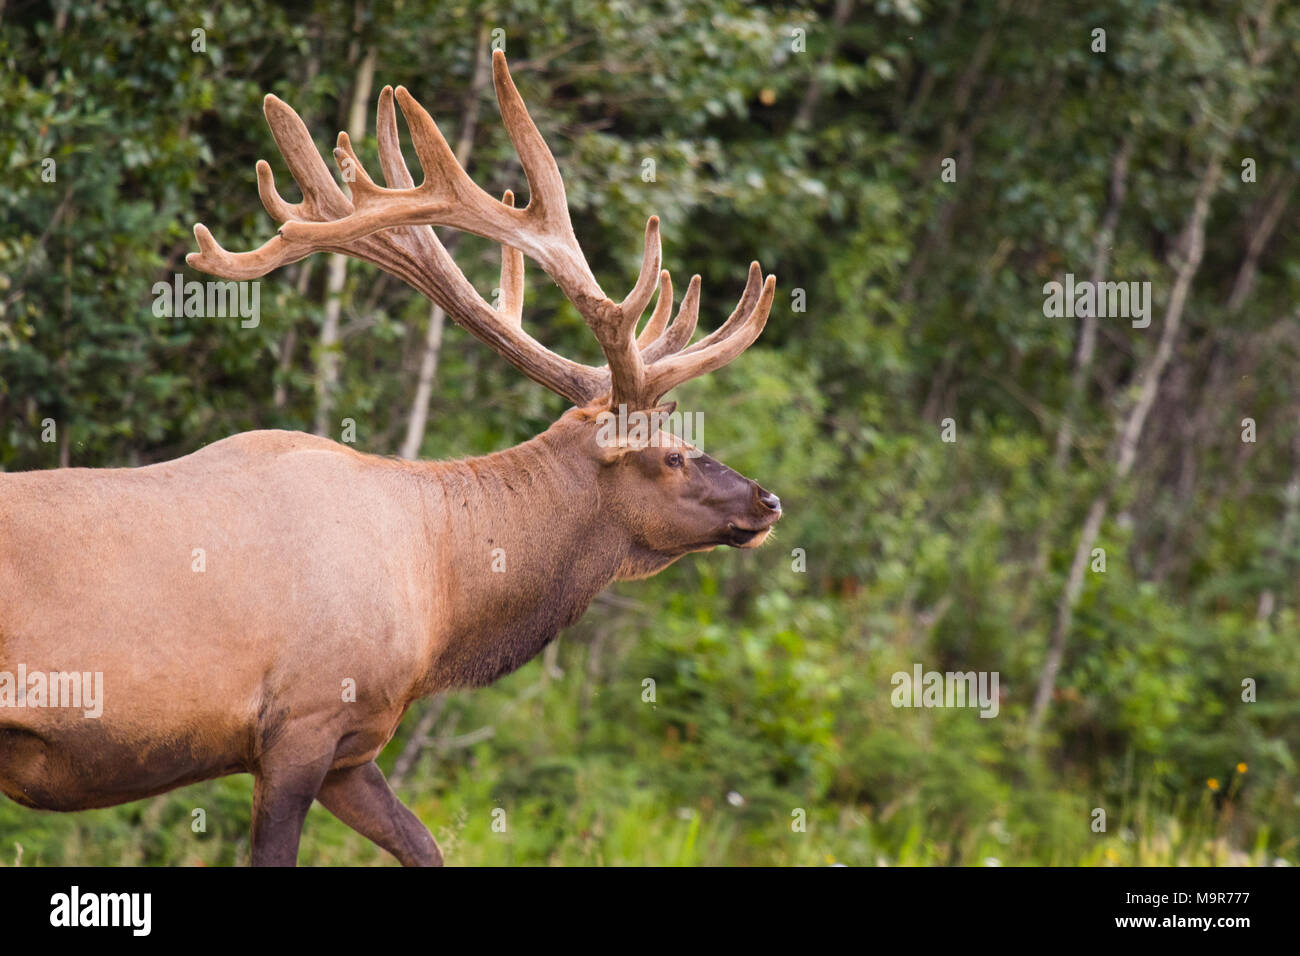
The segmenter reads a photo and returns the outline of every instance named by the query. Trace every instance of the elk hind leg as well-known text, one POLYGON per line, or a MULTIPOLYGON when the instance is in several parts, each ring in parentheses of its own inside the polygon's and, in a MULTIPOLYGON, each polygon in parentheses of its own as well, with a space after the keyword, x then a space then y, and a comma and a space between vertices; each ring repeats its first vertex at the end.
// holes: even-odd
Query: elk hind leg
POLYGON ((403 866, 442 866, 442 853, 430 832, 408 808, 404 806, 392 791, 378 766, 372 761, 358 766, 337 770, 329 773, 315 798, 338 819, 396 857, 403 866))

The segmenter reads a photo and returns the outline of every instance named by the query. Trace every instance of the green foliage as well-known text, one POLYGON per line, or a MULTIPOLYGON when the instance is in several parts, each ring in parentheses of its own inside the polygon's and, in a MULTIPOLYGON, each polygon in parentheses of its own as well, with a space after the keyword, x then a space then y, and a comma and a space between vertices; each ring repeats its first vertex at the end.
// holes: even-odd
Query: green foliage
MULTIPOLYGON (((735 364, 678 390, 683 411, 705 411, 703 447, 780 494, 787 514, 767 546, 687 559, 653 580, 618 586, 561 640, 557 652, 485 690, 453 695, 401 793, 457 864, 1257 864, 1300 857, 1295 754, 1300 741, 1300 403, 1297 330, 1296 113, 1288 65, 1300 51, 1300 11, 1282 6, 1264 37, 1278 48, 1258 61, 1245 3, 1071 2, 1033 11, 1006 4, 570 2, 221 5, 202 11, 160 0, 0 12, 0 469, 126 465, 166 460, 243 429, 313 427, 328 272, 323 257, 261 281, 261 322, 154 315, 152 287, 181 273, 200 220, 230 249, 255 248, 275 230, 257 201, 253 161, 268 158, 285 197, 297 197, 259 112, 268 90, 298 107, 322 150, 345 120, 363 51, 378 49, 377 83, 407 84, 455 141, 470 92, 478 43, 501 29, 518 84, 565 171, 577 235, 612 296, 633 282, 645 216, 659 213, 679 295, 692 271, 703 276, 705 331, 724 320, 755 257, 780 280, 765 337, 735 364), (1221 167, 1178 341, 1128 475, 1116 478, 1114 448, 1164 324, 1197 185, 1212 159, 1221 167), (1152 326, 1100 319, 1095 360, 1074 393, 1080 321, 1043 316, 1043 283, 1092 273, 1100 245, 1108 278, 1153 283, 1152 326), (1098 532, 1107 570, 1085 574, 1041 742, 1028 740, 1028 717, 1088 506, 1103 491, 1114 500, 1098 532), (999 672, 1000 713, 894 708, 890 676, 918 662, 927 669, 999 672), (1105 238, 1116 155, 1128 148, 1125 197, 1105 238), (1249 251, 1278 195, 1283 225, 1249 251), (1089 49, 1095 24, 1107 26, 1108 52, 1089 49), (1257 420, 1258 442, 1241 442, 1242 418, 1257 420), (1107 831, 1090 830, 1094 807, 1107 810, 1107 831), (58 423, 58 443, 41 440, 45 419, 58 423)), ((246 863, 250 781, 232 777, 120 808, 56 817, 0 802, 0 863, 246 863)), ((363 451, 398 452, 423 354, 429 304, 367 265, 348 265, 330 420, 353 417, 363 451)), ((499 450, 545 428, 563 406, 457 328, 447 328, 420 453, 431 458, 499 450)), ((531 264, 525 322, 548 347, 590 363, 600 354, 576 312, 531 264)), ((483 90, 470 173, 490 191, 527 187, 483 90)), ((392 860, 317 807, 306 825, 303 862, 382 864, 392 860)), ((464 236, 454 254, 480 291, 498 283, 499 250, 464 236)), ((389 772, 407 749, 424 701, 380 759, 389 772)), ((374 119, 354 140, 364 161, 375 161, 374 119)))

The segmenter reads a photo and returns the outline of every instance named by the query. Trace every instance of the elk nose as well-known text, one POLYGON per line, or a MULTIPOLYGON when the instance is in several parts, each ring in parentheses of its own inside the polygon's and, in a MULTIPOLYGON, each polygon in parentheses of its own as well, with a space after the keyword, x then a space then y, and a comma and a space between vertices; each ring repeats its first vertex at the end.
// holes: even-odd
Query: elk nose
POLYGON ((759 501, 767 508, 772 511, 780 511, 780 500, 778 496, 768 491, 759 489, 759 501))

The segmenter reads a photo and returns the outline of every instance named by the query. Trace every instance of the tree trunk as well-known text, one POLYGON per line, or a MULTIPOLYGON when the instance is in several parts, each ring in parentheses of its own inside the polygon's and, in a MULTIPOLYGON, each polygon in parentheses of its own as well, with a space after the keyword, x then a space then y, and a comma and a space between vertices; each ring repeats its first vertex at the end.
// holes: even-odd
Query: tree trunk
POLYGON ((404 439, 399 453, 402 458, 411 459, 418 457, 427 422, 429 404, 436 376, 443 336, 446 314, 440 306, 434 305, 431 309, 415 396, 413 400, 404 439))
POLYGON ((813 72, 792 123, 794 129, 804 131, 810 127, 818 104, 823 94, 822 71, 833 64, 845 24, 853 10, 854 0, 837 0, 831 19, 826 51, 822 61, 813 72))
POLYGON ((1226 308, 1230 314, 1236 312, 1244 302, 1252 288, 1260 257, 1290 199, 1291 193, 1297 182, 1296 171, 1289 171, 1273 191, 1265 204, 1264 209, 1249 237, 1246 254, 1237 274, 1226 308))
MULTIPOLYGON (((1096 308, 1084 316, 1065 411, 1058 430, 1054 462, 1054 468, 1058 473, 1064 469, 1073 440, 1074 422, 1085 391, 1095 349, 1097 326, 1096 308)), ((1104 280, 1119 218, 1127 190, 1128 167, 1134 140, 1132 132, 1125 136, 1116 152, 1112 164, 1108 205, 1096 238, 1090 280, 1095 286, 1104 280)))
POLYGON ((1184 233, 1184 251, 1166 309, 1164 325, 1156 351, 1138 377, 1141 382, 1138 398, 1123 424, 1116 445, 1114 478, 1094 499, 1079 537, 1066 587, 1060 598, 1049 648, 1038 683, 1028 729, 1031 746, 1036 741, 1054 691, 1075 609, 1082 591, 1085 573, 1115 490, 1131 473, 1144 426, 1158 393, 1160 379, 1170 360, 1180 329, 1187 296, 1203 256, 1206 220, 1210 201, 1217 187, 1224 150, 1215 150, 1204 169, 1184 233))
MULTIPOLYGON (((329 434, 334 395, 338 379, 338 362, 339 320, 347 272, 348 258, 340 254, 330 254, 326 290, 325 315, 320 335, 316 385, 317 398, 314 433, 324 436, 329 434)), ((377 51, 371 46, 360 61, 353 91, 348 126, 349 135, 358 143, 365 137, 367 107, 372 91, 377 51)))
MULTIPOLYGON (((280 354, 278 365, 278 376, 273 392, 273 408, 283 408, 287 401, 288 395, 287 379, 293 364, 293 357, 296 347, 298 330, 296 325, 290 325, 286 330, 281 341, 280 354)), ((299 262, 295 285, 299 300, 305 300, 310 284, 313 260, 308 258, 299 262)))
MULTIPOLYGON (((1210 201, 1218 186, 1220 165, 1248 107, 1249 91, 1238 87, 1230 98, 1228 131, 1221 146, 1213 149, 1200 179, 1191 214, 1178 243, 1181 257, 1166 311, 1164 328, 1155 353, 1138 377, 1142 384, 1137 400, 1123 424, 1116 443, 1115 470, 1111 482, 1093 500, 1078 541, 1067 585, 1060 599, 1048 652, 1040 675, 1028 727, 1029 747, 1034 748, 1055 687, 1077 601, 1082 591, 1083 575, 1116 489, 1131 474, 1144 425, 1157 396, 1160 378, 1171 359, 1190 287, 1203 257, 1206 220, 1210 201)), ((1277 48, 1278 42, 1268 30, 1275 2, 1268 2, 1255 20, 1257 31, 1253 40, 1247 37, 1247 62, 1252 70, 1259 68, 1277 48)))

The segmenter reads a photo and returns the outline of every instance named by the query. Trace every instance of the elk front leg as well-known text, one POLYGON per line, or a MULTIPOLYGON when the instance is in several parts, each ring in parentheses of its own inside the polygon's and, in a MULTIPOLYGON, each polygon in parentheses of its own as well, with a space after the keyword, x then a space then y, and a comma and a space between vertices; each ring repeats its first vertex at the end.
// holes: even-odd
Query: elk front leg
POLYGON ((355 767, 333 771, 328 775, 315 798, 341 821, 392 854, 404 866, 443 866, 443 856, 431 833, 407 807, 395 796, 377 765, 372 761, 355 767))
POLYGON ((252 865, 256 867, 269 866, 296 866, 301 832, 306 815, 328 772, 330 757, 312 764, 287 766, 272 764, 256 775, 252 816, 252 865))

